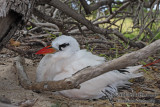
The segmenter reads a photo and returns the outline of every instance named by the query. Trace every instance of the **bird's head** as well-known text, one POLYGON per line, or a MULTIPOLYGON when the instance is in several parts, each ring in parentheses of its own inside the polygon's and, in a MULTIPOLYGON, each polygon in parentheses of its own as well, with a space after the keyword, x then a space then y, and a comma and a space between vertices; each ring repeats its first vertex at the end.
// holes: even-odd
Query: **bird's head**
POLYGON ((60 36, 53 40, 51 45, 43 48, 36 53, 37 54, 43 54, 54 53, 58 51, 63 52, 75 52, 79 50, 80 50, 79 44, 78 44, 77 40, 70 36, 69 36, 64 35, 60 36))

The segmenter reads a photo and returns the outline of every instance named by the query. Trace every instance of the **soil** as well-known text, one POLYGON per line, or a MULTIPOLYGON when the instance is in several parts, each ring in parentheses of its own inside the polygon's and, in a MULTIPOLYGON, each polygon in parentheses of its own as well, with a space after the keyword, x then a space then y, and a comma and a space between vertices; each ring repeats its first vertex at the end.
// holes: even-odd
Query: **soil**
MULTIPOLYGON (((18 54, 5 48, 0 52, 0 102, 6 103, 10 103, 13 105, 18 106, 22 106, 24 107, 27 101, 32 102, 28 107, 79 107, 110 107, 112 106, 111 102, 107 99, 91 100, 75 100, 63 97, 64 96, 56 95, 52 94, 52 92, 48 92, 38 93, 34 92, 31 90, 25 90, 19 83, 17 74, 15 69, 13 65, 14 59, 18 54)), ((120 106, 127 107, 139 107, 148 106, 152 107, 152 106, 156 107, 160 106, 158 103, 160 104, 160 94, 159 96, 160 90, 160 69, 159 65, 154 69, 156 70, 152 69, 149 73, 145 73, 144 71, 141 72, 144 72, 144 77, 137 79, 132 80, 130 81, 134 84, 131 86, 131 90, 128 89, 120 89, 121 92, 132 92, 130 91, 138 92, 151 93, 149 94, 155 95, 153 99, 155 100, 156 98, 156 103, 135 103, 115 103, 114 105, 117 107, 122 107, 120 106)), ((29 77, 32 81, 35 81, 36 68, 38 63, 40 59, 33 60, 31 59, 25 59, 26 64, 25 69, 29 77)), ((148 102, 150 100, 146 100, 146 97, 142 99, 144 99, 148 102)))

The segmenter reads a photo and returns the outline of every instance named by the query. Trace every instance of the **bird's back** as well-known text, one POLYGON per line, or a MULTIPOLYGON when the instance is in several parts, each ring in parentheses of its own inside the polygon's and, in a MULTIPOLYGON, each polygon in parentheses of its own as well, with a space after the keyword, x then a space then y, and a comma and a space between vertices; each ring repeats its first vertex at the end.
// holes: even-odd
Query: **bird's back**
POLYGON ((63 63, 64 62, 63 66, 64 70, 63 68, 64 71, 59 74, 55 76, 54 80, 60 80, 65 78, 70 77, 75 73, 80 70, 85 68, 89 66, 93 66, 101 64, 105 62, 105 58, 104 57, 100 57, 92 54, 93 53, 88 52, 85 50, 79 50, 79 51, 69 57, 65 59, 64 59, 63 63))

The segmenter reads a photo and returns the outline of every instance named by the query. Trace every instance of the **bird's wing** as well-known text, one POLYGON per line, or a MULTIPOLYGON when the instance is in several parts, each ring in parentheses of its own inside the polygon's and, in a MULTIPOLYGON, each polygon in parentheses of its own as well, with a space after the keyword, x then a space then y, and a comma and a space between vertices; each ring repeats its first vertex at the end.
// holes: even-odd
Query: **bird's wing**
POLYGON ((63 66, 65 62, 65 58, 61 57, 61 55, 53 54, 48 54, 44 56, 41 60, 37 68, 37 74, 36 72, 37 80, 36 80, 37 82, 44 81, 52 81, 54 77, 60 73, 61 72, 63 72, 63 68, 65 68, 63 66))
POLYGON ((129 80, 129 79, 138 77, 142 76, 142 73, 135 73, 138 69, 142 67, 142 65, 138 65, 140 66, 135 66, 127 68, 127 69, 125 70, 129 72, 121 72, 117 70, 111 71, 99 76, 85 82, 79 85, 82 87, 80 89, 76 89, 61 91, 61 93, 65 96, 73 98, 82 99, 96 99, 106 95, 107 93, 108 97, 111 97, 117 93, 117 88, 120 87, 126 86, 126 85, 131 83, 127 81, 129 80), (105 94, 102 92, 106 92, 105 94))
POLYGON ((52 55, 48 54, 44 56, 41 60, 37 68, 36 75, 36 80, 37 82, 44 81, 45 77, 44 79, 44 76, 48 69, 46 69, 51 67, 51 64, 47 62, 50 62, 52 58, 52 55))
POLYGON ((88 52, 85 50, 81 50, 77 52, 67 59, 66 59, 62 62, 66 62, 62 65, 64 65, 63 67, 63 71, 65 72, 62 72, 55 76, 54 80, 61 80, 65 78, 70 77, 75 73, 80 70, 85 68, 89 66, 93 66, 98 65, 104 62, 105 62, 105 58, 104 57, 100 57, 92 54, 93 53, 88 52))
POLYGON ((77 57, 79 61, 79 63, 82 63, 89 66, 93 66, 101 64, 104 62, 105 62, 105 58, 103 57, 99 57, 101 56, 94 55, 90 52, 88 52, 88 51, 84 49, 85 50, 81 50, 76 53, 75 57, 77 57))

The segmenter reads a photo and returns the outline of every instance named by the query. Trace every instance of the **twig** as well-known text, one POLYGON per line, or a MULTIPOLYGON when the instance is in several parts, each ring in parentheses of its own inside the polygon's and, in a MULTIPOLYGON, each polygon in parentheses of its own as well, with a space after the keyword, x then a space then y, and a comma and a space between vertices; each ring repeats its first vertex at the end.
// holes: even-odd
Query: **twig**
POLYGON ((127 44, 128 44, 132 47, 135 47, 142 48, 146 45, 140 42, 136 43, 130 40, 123 36, 124 35, 117 30, 115 29, 111 31, 113 31, 113 35, 114 34, 122 40, 127 44))
POLYGON ((82 15, 77 13, 76 11, 71 8, 66 4, 65 4, 58 0, 50 1, 48 3, 48 0, 43 1, 45 0, 40 0, 40 2, 46 3, 57 8, 58 9, 59 9, 63 12, 77 21, 81 23, 86 26, 86 27, 94 32, 102 34, 106 34, 107 33, 107 29, 103 29, 99 27, 95 26, 88 20, 83 16, 82 15))
POLYGON ((31 81, 29 80, 27 75, 24 69, 23 65, 25 62, 24 63, 24 58, 22 58, 19 56, 15 58, 14 61, 14 65, 16 69, 17 73, 18 71, 18 75, 20 82, 20 83, 24 88, 31 84, 31 81))
POLYGON ((6 45, 5 47, 10 50, 14 51, 22 55, 27 54, 29 54, 37 52, 39 49, 28 49, 30 50, 23 49, 18 48, 20 47, 9 46, 11 45, 6 45))
POLYGON ((110 15, 105 21, 106 22, 110 22, 108 21, 114 17, 114 16, 118 14, 118 12, 127 7, 127 6, 131 3, 127 2, 123 4, 119 9, 114 12, 112 12, 114 13, 110 15))
POLYGON ((44 41, 36 39, 32 39, 34 40, 28 40, 31 42, 36 42, 41 43, 45 48, 47 45, 48 44, 44 42, 44 41))
POLYGON ((33 14, 39 17, 40 18, 45 20, 51 23, 53 23, 57 25, 58 27, 62 27, 64 25, 62 23, 57 21, 49 16, 41 12, 37 9, 34 8, 33 10, 33 14))
POLYGON ((84 0, 78 0, 82 3, 81 4, 83 7, 86 13, 87 14, 91 14, 90 8, 86 1, 84 0))
POLYGON ((59 29, 57 25, 50 23, 34 23, 38 26, 49 27, 55 28, 55 30, 59 31, 59 29))
POLYGON ((76 22, 64 22, 64 24, 74 24, 78 27, 79 31, 83 34, 82 35, 86 36, 86 35, 82 29, 81 28, 80 24, 76 22))

